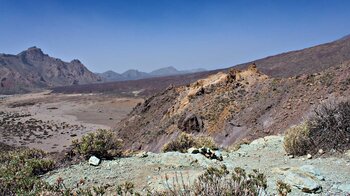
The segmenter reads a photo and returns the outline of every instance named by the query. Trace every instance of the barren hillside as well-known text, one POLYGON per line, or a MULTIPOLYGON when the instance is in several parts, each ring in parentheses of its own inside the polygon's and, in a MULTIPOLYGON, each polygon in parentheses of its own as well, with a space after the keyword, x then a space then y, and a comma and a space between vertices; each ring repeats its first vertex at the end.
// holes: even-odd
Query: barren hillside
POLYGON ((213 136, 217 142, 223 146, 228 146, 237 141, 241 141, 245 138, 249 140, 271 134, 282 133, 287 128, 302 121, 308 114, 312 107, 323 101, 335 97, 350 96, 350 60, 317 73, 303 75, 280 79, 272 78, 260 72, 255 65, 251 65, 248 69, 241 71, 233 69, 226 73, 219 73, 215 74, 186 86, 176 87, 171 87, 151 97, 134 109, 126 119, 117 124, 116 131, 126 142, 126 148, 141 149, 158 152, 166 142, 175 137, 182 131, 195 134, 213 136))
MULTIPOLYGON (((277 77, 287 77, 294 76, 302 74, 310 74, 319 72, 332 66, 350 60, 350 37, 349 35, 333 42, 327 43, 304 49, 280 54, 268 57, 254 61, 262 72, 270 76, 277 77)), ((248 67, 252 62, 247 63, 238 65, 235 67, 241 69, 248 67)))

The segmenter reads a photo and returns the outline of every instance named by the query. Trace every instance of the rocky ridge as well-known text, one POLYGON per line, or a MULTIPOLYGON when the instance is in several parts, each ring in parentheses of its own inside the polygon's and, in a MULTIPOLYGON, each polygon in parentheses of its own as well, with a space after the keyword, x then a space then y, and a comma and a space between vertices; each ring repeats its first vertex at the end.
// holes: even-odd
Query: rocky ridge
POLYGON ((254 139, 268 135, 282 133, 291 126, 298 124, 304 120, 315 105, 335 97, 347 97, 350 93, 349 85, 350 61, 349 61, 315 74, 305 74, 293 77, 280 79, 272 78, 260 72, 255 64, 244 70, 233 69, 226 73, 221 72, 210 76, 188 85, 179 87, 170 86, 164 91, 148 98, 144 103, 136 106, 126 119, 117 124, 115 129, 118 134, 126 143, 126 148, 159 152, 164 144, 173 139, 182 131, 196 135, 208 135, 214 137, 215 141, 223 147, 227 147, 236 142, 254 139))
POLYGON ((59 86, 64 86, 81 84, 94 83, 100 81, 101 78, 88 70, 79 60, 73 60, 70 62, 65 62, 59 59, 51 57, 43 52, 40 48, 32 47, 16 55, 0 54, 0 94, 6 94, 26 92, 35 89, 59 86))

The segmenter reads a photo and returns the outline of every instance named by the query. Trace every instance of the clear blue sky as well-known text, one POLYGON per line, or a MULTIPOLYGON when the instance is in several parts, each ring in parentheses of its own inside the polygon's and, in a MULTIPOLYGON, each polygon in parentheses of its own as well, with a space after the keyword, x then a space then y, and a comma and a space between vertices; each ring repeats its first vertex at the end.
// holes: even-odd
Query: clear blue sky
POLYGON ((97 72, 102 72, 110 69, 121 72, 131 68, 147 71, 167 66, 173 66, 179 69, 203 68, 212 69, 226 67, 274 54, 307 47, 334 40, 350 33, 350 0, 279 0, 271 1, 255 0, 230 1, 210 0, 156 0, 119 0, 83 0, 0 0, 0 53, 16 54, 33 45, 42 48, 44 52, 67 61, 78 58, 91 70, 97 72))

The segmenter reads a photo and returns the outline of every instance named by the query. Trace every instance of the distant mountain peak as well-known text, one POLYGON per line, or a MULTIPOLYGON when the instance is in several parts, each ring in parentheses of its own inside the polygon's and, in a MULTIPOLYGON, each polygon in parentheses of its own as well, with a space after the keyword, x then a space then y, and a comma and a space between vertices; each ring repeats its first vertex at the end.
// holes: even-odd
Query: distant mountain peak
POLYGON ((45 56, 49 56, 45 54, 44 53, 40 48, 39 48, 35 46, 28 48, 27 50, 23 51, 17 55, 24 56, 27 58, 34 59, 41 59, 45 56))
POLYGON ((80 60, 76 59, 73 59, 71 62, 71 63, 82 64, 80 60))
POLYGON ((99 76, 94 74, 85 67, 79 60, 75 59, 70 62, 65 62, 59 59, 51 57, 43 52, 40 48, 34 46, 16 55, 0 55, 0 62, 7 62, 0 64, 0 81, 7 81, 0 84, 0 93, 14 93, 30 91, 31 89, 42 88, 46 88, 54 86, 65 86, 75 84, 84 84, 98 82, 102 80, 99 76))
POLYGON ((27 52, 36 53, 44 55, 43 51, 39 48, 35 46, 29 48, 24 52, 27 52))

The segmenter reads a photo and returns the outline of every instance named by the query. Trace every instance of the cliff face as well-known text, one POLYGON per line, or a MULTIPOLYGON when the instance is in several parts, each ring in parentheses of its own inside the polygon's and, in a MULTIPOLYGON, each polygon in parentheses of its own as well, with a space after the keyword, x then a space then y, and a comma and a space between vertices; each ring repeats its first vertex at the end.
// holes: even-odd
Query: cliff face
POLYGON ((17 55, 0 54, 0 93, 18 93, 28 91, 32 89, 79 84, 84 84, 97 82, 101 80, 100 77, 90 71, 78 60, 74 60, 68 63, 56 58, 51 57, 43 53, 41 49, 34 47, 22 52, 17 55))
POLYGON ((243 139, 249 140, 272 134, 283 133, 288 127, 302 122, 312 109, 314 105, 333 97, 345 97, 350 95, 349 81, 350 69, 350 60, 315 74, 305 74, 293 77, 280 79, 272 78, 260 72, 254 64, 245 70, 238 70, 232 69, 227 73, 219 73, 215 74, 186 86, 172 87, 147 99, 144 103, 137 106, 126 119, 117 124, 115 129, 121 138, 125 140, 128 148, 159 151, 165 143, 174 138, 181 132, 191 133, 197 135, 211 135, 221 146, 228 146, 243 139))

